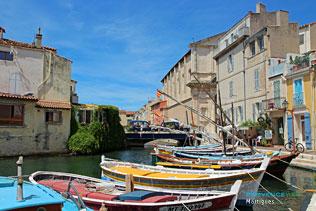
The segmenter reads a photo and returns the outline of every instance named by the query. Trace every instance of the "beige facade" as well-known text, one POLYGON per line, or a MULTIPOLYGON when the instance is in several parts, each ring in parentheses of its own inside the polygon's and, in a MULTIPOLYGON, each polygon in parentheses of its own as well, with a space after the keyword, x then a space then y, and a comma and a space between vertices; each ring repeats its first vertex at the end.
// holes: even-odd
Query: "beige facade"
POLYGON ((306 53, 310 51, 316 50, 316 23, 314 22, 315 23, 306 24, 300 27, 299 30, 299 42, 300 54, 302 54, 306 53))
POLYGON ((3 34, 3 29, 0 39, 0 107, 0 145, 1 147, 0 156, 7 156, 48 153, 62 152, 66 152, 66 142, 70 133, 71 103, 71 61, 58 55, 56 49, 42 46, 42 36, 39 31, 33 44, 24 43, 6 39, 3 34), (34 98, 31 102, 24 99, 28 97, 34 98))
MULTIPOLYGON (((182 103, 192 107, 207 116, 215 120, 215 103, 211 100, 209 94, 216 101, 216 80, 215 63, 213 59, 214 54, 214 50, 217 45, 218 40, 222 34, 219 34, 193 43, 189 45, 190 49, 169 71, 162 80, 163 86, 163 91, 164 91, 182 103)), ((176 119, 184 123, 199 126, 201 130, 205 130, 211 132, 215 132, 215 126, 210 124, 202 118, 188 111, 180 104, 170 99, 165 98, 167 101, 167 105, 165 118, 176 119)))
MULTIPOLYGON (((217 68, 218 87, 221 92, 221 99, 223 108, 230 118, 234 113, 235 124, 239 124, 245 120, 251 120, 256 121, 260 114, 264 113, 267 106, 268 102, 273 101, 275 97, 281 102, 280 98, 285 97, 284 88, 284 82, 282 78, 283 71, 269 75, 270 66, 277 62, 285 59, 287 52, 298 53, 298 24, 288 22, 288 12, 284 11, 279 11, 267 12, 265 6, 261 4, 257 4, 256 12, 250 12, 230 29, 226 33, 220 40, 217 55, 214 57, 217 62, 217 68), (273 89, 273 86, 278 86, 280 93, 276 93, 273 89), (234 109, 232 112, 232 102, 234 109)), ((269 112, 270 116, 274 122, 278 121, 280 123, 274 131, 279 131, 280 127, 284 128, 283 112, 269 112)), ((276 138, 273 142, 280 143, 276 138)))

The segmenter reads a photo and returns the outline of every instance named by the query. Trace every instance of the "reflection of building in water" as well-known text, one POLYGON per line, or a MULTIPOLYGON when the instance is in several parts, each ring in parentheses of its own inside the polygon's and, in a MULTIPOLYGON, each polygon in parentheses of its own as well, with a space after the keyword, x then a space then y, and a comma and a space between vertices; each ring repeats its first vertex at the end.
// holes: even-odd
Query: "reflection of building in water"
POLYGON ((316 187, 316 173, 314 172, 307 171, 294 168, 288 168, 284 175, 285 180, 293 185, 294 185, 300 188, 307 189, 315 189, 316 187))

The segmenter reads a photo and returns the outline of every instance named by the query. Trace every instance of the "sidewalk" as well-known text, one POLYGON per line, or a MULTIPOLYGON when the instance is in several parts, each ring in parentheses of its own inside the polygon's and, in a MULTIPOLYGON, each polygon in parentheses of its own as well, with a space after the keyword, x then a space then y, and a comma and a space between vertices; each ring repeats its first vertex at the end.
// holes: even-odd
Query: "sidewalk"
MULTIPOLYGON (((304 151, 306 152, 302 153, 295 159, 290 163, 290 166, 300 168, 307 170, 316 171, 316 151, 304 151)), ((268 151, 277 151, 281 149, 282 152, 285 152, 290 153, 281 145, 274 145, 276 146, 268 147, 264 147, 260 146, 256 147, 257 150, 268 151)))

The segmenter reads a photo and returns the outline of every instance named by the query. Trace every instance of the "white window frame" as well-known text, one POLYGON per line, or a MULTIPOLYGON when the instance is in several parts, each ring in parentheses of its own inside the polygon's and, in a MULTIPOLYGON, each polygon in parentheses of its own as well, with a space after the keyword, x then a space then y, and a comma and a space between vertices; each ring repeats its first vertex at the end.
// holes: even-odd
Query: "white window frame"
POLYGON ((254 83, 255 83, 254 87, 256 92, 260 90, 260 70, 259 69, 255 69, 254 74, 254 83))
POLYGON ((229 81, 229 97, 233 97, 234 93, 233 95, 233 81, 229 81))

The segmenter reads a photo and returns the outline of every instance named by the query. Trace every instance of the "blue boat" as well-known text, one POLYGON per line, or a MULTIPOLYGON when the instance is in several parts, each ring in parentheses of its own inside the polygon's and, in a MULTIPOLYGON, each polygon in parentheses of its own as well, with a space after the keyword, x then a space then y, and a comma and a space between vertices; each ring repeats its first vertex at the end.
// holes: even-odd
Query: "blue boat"
POLYGON ((174 155, 178 157, 187 158, 200 159, 217 160, 233 160, 237 159, 248 160, 252 160, 258 158, 263 158, 267 156, 264 154, 245 155, 238 155, 238 154, 235 156, 213 156, 205 155, 193 154, 182 152, 175 152, 174 155))
POLYGON ((29 182, 23 182, 23 196, 22 200, 17 200, 18 180, 13 178, 5 177, 0 177, 0 211, 14 210, 17 211, 21 210, 34 211, 42 210, 51 211, 74 211, 78 210, 83 211, 93 211, 87 208, 78 206, 74 201, 65 198, 61 195, 53 190, 42 185, 35 185, 29 182))

